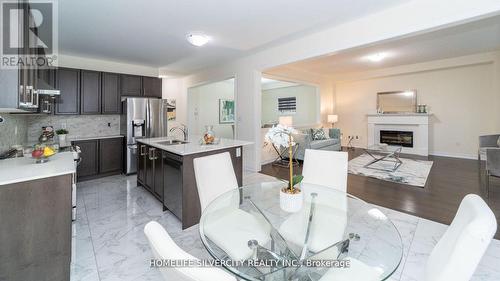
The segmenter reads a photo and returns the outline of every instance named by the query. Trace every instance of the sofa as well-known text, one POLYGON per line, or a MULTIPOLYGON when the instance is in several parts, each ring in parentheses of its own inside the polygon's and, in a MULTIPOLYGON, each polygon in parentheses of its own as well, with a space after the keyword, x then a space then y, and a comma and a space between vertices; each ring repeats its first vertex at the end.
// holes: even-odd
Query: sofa
POLYGON ((293 134, 294 141, 299 144, 299 146, 294 158, 300 160, 304 160, 305 149, 312 149, 334 151, 341 151, 340 129, 334 128, 327 129, 323 129, 327 138, 323 140, 313 140, 313 137, 311 133, 311 128, 301 130, 298 134, 293 134))

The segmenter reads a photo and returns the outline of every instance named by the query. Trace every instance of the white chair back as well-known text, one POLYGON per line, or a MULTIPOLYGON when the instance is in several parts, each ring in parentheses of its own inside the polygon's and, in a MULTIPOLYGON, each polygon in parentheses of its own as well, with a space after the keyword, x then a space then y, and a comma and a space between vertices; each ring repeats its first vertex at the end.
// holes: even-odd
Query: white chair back
POLYGON ((347 190, 348 153, 346 152, 317 150, 306 149, 305 152, 302 174, 304 177, 302 182, 331 187, 341 191, 346 192, 347 190))
MULTIPOLYGON (((144 227, 144 232, 148 240, 155 258, 159 260, 199 260, 182 250, 172 239, 161 225, 155 221, 151 221, 144 227)), ((236 281, 235 277, 224 271, 218 268, 196 267, 158 267, 161 273, 166 281, 176 280, 177 281, 211 281, 215 280, 226 281, 236 281)))
POLYGON ((474 272, 496 231, 497 223, 494 214, 484 201, 478 195, 472 194, 465 196, 460 205, 456 215, 451 224, 446 231, 433 250, 427 262, 425 273, 425 280, 430 281, 446 281, 451 280, 458 281, 462 281, 470 280, 474 272))
POLYGON ((233 167, 231 158, 228 152, 197 158, 194 159, 194 169, 196 182, 202 211, 216 198, 220 195, 230 190, 238 188, 238 183, 233 167))

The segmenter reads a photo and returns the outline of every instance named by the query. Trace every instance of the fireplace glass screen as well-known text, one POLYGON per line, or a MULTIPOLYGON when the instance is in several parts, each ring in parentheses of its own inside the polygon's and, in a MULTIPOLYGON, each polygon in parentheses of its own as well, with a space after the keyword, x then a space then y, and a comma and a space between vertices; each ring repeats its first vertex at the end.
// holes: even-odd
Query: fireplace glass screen
POLYGON ((384 143, 390 145, 399 145, 405 147, 413 147, 413 132, 405 131, 380 130, 380 143, 384 143))

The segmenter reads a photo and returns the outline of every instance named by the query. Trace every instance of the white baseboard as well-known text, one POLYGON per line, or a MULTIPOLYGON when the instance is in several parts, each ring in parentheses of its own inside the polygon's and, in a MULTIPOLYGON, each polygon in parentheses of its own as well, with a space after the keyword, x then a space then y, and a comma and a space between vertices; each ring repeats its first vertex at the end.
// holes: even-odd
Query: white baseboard
POLYGON ((456 158, 467 159, 477 160, 477 154, 462 154, 456 153, 438 152, 430 152, 429 155, 444 157, 456 158))

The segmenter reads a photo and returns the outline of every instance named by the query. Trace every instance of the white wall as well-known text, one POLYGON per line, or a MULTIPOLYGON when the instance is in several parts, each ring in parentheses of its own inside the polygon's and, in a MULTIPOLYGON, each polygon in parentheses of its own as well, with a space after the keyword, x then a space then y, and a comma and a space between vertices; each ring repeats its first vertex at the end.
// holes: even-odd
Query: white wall
POLYGON ((305 85, 300 85, 296 86, 286 87, 267 90, 262 90, 262 123, 273 123, 278 121, 280 115, 289 115, 293 116, 293 122, 294 126, 301 126, 316 125, 319 121, 319 99, 318 95, 319 93, 316 87, 305 85), (280 114, 278 110, 278 98, 282 98, 284 97, 296 97, 296 112, 293 114, 280 114))
POLYGON ((361 138, 355 142, 354 146, 365 147, 367 143, 367 122, 366 113, 376 113, 376 93, 380 92, 396 90, 417 89, 418 104, 427 104, 432 115, 430 129, 429 150, 430 154, 446 156, 473 158, 477 157, 478 135, 490 133, 498 133, 500 129, 500 121, 498 113, 500 109, 500 93, 497 84, 500 77, 497 71, 499 62, 497 54, 479 54, 479 55, 463 57, 420 64, 417 69, 415 65, 401 66, 396 68, 380 70, 370 73, 360 73, 351 76, 349 81, 336 82, 336 111, 339 116, 338 126, 344 135, 344 146, 348 135, 357 135, 361 138), (356 76, 364 78, 355 79, 356 76))
MULTIPOLYGON (((262 144, 260 137, 261 87, 260 82, 262 70, 296 61, 367 45, 378 42, 442 28, 485 16, 497 14, 500 9, 500 1, 492 0, 478 0, 473 3, 467 0, 413 0, 392 8, 346 23, 319 31, 288 42, 283 43, 234 61, 198 72, 182 79, 183 87, 183 94, 187 95, 187 88, 202 83, 218 81, 232 77, 236 77, 236 101, 238 115, 236 137, 240 139, 254 142, 254 146, 249 146, 244 149, 244 168, 256 171, 260 170, 260 152, 262 144)), ((333 97, 325 102, 322 95, 321 100, 321 111, 323 117, 333 108, 333 97)), ((187 108, 179 108, 179 115, 187 116, 187 108)), ((332 84, 327 82, 324 87, 334 91, 332 84)))
POLYGON ((212 83, 190 88, 188 90, 188 124, 193 134, 199 135, 203 134, 207 125, 213 125, 216 136, 226 138, 234 138, 234 124, 219 124, 219 100, 222 99, 234 100, 234 79, 228 79, 228 80, 212 83))

